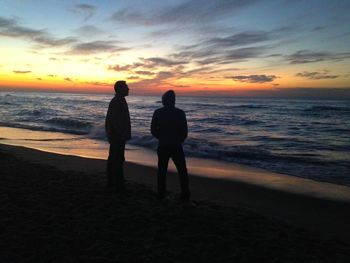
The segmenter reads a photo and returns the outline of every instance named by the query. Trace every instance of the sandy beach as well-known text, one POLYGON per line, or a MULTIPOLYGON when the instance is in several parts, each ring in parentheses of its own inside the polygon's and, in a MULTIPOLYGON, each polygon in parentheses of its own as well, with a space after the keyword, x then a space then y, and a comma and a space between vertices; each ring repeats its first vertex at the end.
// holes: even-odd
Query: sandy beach
MULTIPOLYGON (((350 204, 345 200, 329 200, 306 195, 277 190, 242 182, 191 176, 191 188, 195 207, 182 207, 176 198, 160 203, 155 199, 155 168, 127 162, 126 167, 128 192, 122 195, 107 192, 105 188, 105 161, 51 153, 20 147, 0 144, 1 162, 1 229, 0 262, 9 262, 192 262, 349 262, 350 204)), ((176 194, 178 190, 178 178, 174 173, 170 173, 168 179, 169 190, 176 194)))

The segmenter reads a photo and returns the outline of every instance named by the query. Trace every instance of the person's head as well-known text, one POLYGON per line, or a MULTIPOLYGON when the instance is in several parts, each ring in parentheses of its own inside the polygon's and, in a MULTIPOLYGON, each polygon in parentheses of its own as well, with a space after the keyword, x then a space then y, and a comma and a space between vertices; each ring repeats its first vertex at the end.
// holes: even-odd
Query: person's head
POLYGON ((175 104, 175 92, 172 90, 168 90, 170 91, 165 92, 162 97, 162 102, 164 106, 174 106, 175 104))
POLYGON ((114 89, 117 95, 126 96, 128 96, 129 92, 129 90, 128 86, 124 80, 119 80, 121 81, 117 81, 114 86, 114 89))

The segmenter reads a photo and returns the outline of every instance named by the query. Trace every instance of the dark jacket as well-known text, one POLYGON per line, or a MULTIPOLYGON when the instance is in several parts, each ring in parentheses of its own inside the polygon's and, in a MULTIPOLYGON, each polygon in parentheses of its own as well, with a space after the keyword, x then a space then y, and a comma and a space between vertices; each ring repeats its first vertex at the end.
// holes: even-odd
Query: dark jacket
POLYGON ((151 134, 159 140, 159 147, 177 147, 181 146, 184 141, 187 137, 188 131, 186 116, 184 111, 173 106, 164 106, 154 112, 152 119, 151 128, 151 134))
POLYGON ((128 141, 131 137, 131 131, 130 116, 129 112, 128 105, 124 97, 116 95, 111 101, 109 105, 105 122, 105 128, 108 140, 111 144, 119 141, 128 141))

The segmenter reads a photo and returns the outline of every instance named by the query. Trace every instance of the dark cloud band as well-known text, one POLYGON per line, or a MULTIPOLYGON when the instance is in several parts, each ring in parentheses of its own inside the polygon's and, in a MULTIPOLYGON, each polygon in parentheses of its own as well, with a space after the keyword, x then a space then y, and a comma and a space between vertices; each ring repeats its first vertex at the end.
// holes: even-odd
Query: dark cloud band
POLYGON ((306 71, 299 73, 296 74, 296 76, 305 78, 314 80, 327 79, 334 79, 340 77, 337 75, 331 75, 330 76, 329 71, 325 70, 326 71, 318 72, 310 72, 306 71))
POLYGON ((263 83, 270 82, 274 81, 278 77, 274 75, 238 75, 240 76, 236 76, 228 77, 236 81, 242 82, 253 83, 263 83))
POLYGON ((13 73, 18 74, 27 74, 32 72, 33 71, 25 70, 26 71, 20 70, 13 70, 13 73))
POLYGON ((288 61, 292 64, 298 64, 313 63, 323 61, 339 61, 350 58, 350 53, 341 53, 321 52, 315 52, 307 50, 300 50, 286 57, 288 61))
POLYGON ((17 20, 0 17, 0 36, 5 36, 15 38, 20 38, 32 41, 38 44, 52 47, 61 46, 77 42, 77 39, 73 37, 57 38, 54 37, 45 30, 39 30, 26 27, 20 25, 17 20))

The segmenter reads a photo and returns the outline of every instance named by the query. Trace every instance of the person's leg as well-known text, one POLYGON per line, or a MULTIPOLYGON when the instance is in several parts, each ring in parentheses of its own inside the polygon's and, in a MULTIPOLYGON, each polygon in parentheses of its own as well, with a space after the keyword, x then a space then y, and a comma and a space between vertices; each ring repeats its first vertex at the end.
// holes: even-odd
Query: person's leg
POLYGON ((177 169, 179 175, 181 190, 181 198, 183 202, 186 202, 190 200, 189 182, 187 170, 185 157, 184 154, 183 149, 184 148, 181 147, 173 149, 171 156, 177 169))
POLYGON ((113 144, 110 144, 109 151, 109 155, 107 161, 107 187, 113 187, 115 184, 115 177, 116 171, 115 162, 114 160, 116 159, 115 156, 116 153, 115 148, 113 144))
POLYGON ((124 172, 125 152, 125 142, 118 142, 115 147, 116 152, 115 161, 115 168, 116 166, 115 173, 115 187, 116 191, 120 191, 124 190, 125 186, 124 179, 124 172))
POLYGON ((166 175, 168 167, 169 157, 169 153, 168 149, 160 147, 159 147, 157 151, 158 157, 158 165, 157 184, 158 193, 157 198, 159 199, 163 199, 166 195, 167 190, 166 189, 166 175))

